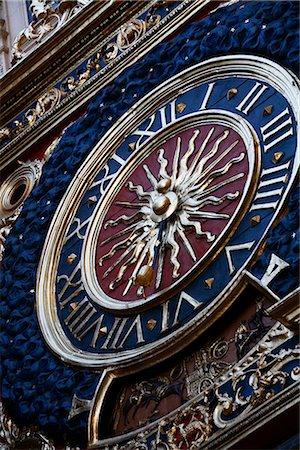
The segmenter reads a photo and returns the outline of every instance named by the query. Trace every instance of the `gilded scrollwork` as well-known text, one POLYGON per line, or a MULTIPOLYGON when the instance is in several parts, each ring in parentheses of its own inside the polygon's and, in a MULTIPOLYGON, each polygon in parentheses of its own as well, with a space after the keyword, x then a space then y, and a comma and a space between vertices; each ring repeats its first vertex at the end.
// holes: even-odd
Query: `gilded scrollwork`
POLYGON ((202 443, 208 440, 212 432, 212 417, 208 407, 204 405, 197 404, 180 412, 176 415, 171 427, 167 432, 167 442, 170 450, 176 450, 182 448, 193 450, 197 450, 202 443))
MULTIPOLYGON (((300 368, 298 364, 300 352, 300 346, 292 343, 294 333, 280 323, 276 323, 273 328, 268 331, 263 339, 257 344, 242 359, 231 365, 210 384, 207 389, 202 391, 188 402, 183 404, 173 412, 161 418, 159 423, 149 423, 135 438, 123 443, 106 446, 110 450, 141 450, 145 449, 158 450, 174 450, 185 449, 196 450, 210 440, 215 432, 223 430, 235 424, 242 419, 247 417, 259 407, 269 401, 286 388, 300 380, 300 368)), ((222 341, 217 341, 213 346, 219 356, 224 357, 228 350, 222 341)))
POLYGON ((231 385, 233 392, 232 396, 226 391, 222 392, 221 386, 215 390, 218 403, 214 410, 213 415, 215 425, 219 428, 224 428, 234 423, 239 418, 247 415, 252 410, 273 397, 281 390, 285 387, 289 379, 295 380, 295 376, 299 371, 299 366, 294 367, 292 371, 284 370, 287 365, 300 357, 300 348, 281 350, 278 354, 269 352, 266 345, 262 350, 254 368, 252 365, 240 370, 237 367, 236 372, 232 379, 231 385))
POLYGON ((37 101, 35 107, 29 109, 25 113, 19 120, 14 121, 14 125, 11 127, 5 127, 0 130, 0 142, 2 140, 11 139, 17 136, 21 132, 27 129, 33 125, 36 121, 46 113, 51 110, 59 103, 60 103, 61 99, 65 94, 64 92, 56 88, 53 88, 43 94, 37 101))
MULTIPOLYGON (((71 74, 67 77, 58 85, 50 89, 43 94, 31 108, 26 111, 23 115, 12 123, 0 129, 0 143, 13 139, 23 131, 35 124, 44 114, 52 110, 68 95, 80 87, 107 65, 111 63, 120 55, 142 38, 147 32, 160 22, 161 17, 156 11, 167 3, 159 1, 151 7, 143 19, 137 18, 130 21, 120 27, 111 41, 105 43, 91 58, 87 60, 85 66, 78 70, 75 75, 71 74)), ((66 21, 91 0, 76 0, 74 3, 66 0, 61 0, 54 10, 47 0, 31 0, 31 9, 35 20, 16 37, 13 47, 12 54, 12 62, 15 63, 22 59, 48 36, 63 25, 66 21)))
POLYGON ((31 0, 30 5, 30 9, 32 13, 33 21, 29 24, 27 28, 23 29, 15 39, 12 50, 12 63, 14 64, 22 59, 39 44, 55 30, 59 28, 82 7, 91 0, 76 0, 71 2, 69 1, 61 0, 57 6, 53 8, 51 4, 48 0, 31 0))

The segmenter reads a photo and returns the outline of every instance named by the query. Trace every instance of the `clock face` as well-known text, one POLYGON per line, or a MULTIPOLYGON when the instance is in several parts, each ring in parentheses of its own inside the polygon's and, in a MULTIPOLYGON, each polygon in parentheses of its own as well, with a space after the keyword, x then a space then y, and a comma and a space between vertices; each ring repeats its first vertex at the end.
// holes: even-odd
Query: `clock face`
POLYGON ((106 191, 102 201, 98 203, 91 221, 84 247, 86 274, 91 266, 91 278, 86 276, 85 281, 91 295, 97 303, 112 309, 122 310, 156 302, 179 289, 196 274, 202 271, 214 254, 224 243, 228 234, 245 210, 251 181, 255 184, 254 161, 256 156, 251 134, 244 135, 235 130, 230 122, 216 113, 212 114, 195 114, 192 121, 179 120, 179 127, 169 126, 162 139, 153 146, 150 139, 147 147, 137 155, 132 155, 127 164, 123 166, 115 180, 106 191))
POLYGON ((279 66, 264 59, 239 56, 216 58, 188 69, 162 85, 139 102, 121 118, 99 142, 82 165, 61 202, 48 233, 38 275, 38 313, 42 330, 50 348, 68 362, 95 368, 123 364, 128 365, 150 361, 154 354, 166 358, 204 331, 229 304, 228 293, 238 289, 245 268, 250 266, 268 230, 281 210, 297 170, 295 159, 297 143, 297 90, 294 79, 279 66))

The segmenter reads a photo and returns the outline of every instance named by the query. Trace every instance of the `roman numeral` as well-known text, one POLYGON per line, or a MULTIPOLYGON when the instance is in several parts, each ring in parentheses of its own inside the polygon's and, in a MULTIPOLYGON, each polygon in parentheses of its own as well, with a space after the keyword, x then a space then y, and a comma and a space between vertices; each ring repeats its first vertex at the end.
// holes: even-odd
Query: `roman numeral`
MULTIPOLYGON (((194 310, 203 306, 203 303, 199 301, 185 292, 183 291, 182 291, 178 300, 175 313, 174 318, 172 322, 171 328, 179 324, 180 322, 179 318, 184 302, 189 304, 193 309, 194 312, 194 310)), ((169 300, 162 305, 162 321, 161 332, 163 332, 169 329, 169 321, 170 317, 169 304, 169 300)))
POLYGON ((275 277, 283 270, 290 266, 290 264, 283 260, 273 253, 272 253, 270 261, 265 273, 261 279, 261 283, 266 286, 268 286, 275 277))
POLYGON ((78 303, 70 304, 73 309, 66 319, 64 321, 67 326, 74 336, 78 338, 78 335, 81 331, 86 325, 89 321, 97 312, 97 311, 90 303, 86 297, 78 303))
POLYGON ((65 275, 61 275, 57 277, 58 282, 65 279, 65 282, 62 287, 58 295, 58 299, 61 309, 62 309, 75 298, 79 295, 83 288, 81 277, 81 267, 79 262, 74 269, 70 276, 65 275), (64 298, 63 298, 70 287, 72 288, 71 293, 64 298), (79 274, 79 280, 77 278, 79 274))
POLYGON ((89 325, 85 330, 83 330, 81 334, 76 337, 80 340, 82 340, 87 334, 88 332, 94 328, 94 331, 90 344, 91 347, 95 348, 97 344, 98 339, 101 337, 105 336, 107 333, 107 328, 106 326, 102 327, 104 317, 103 313, 100 317, 96 318, 96 320, 89 325))
POLYGON ((199 109, 200 110, 205 110, 207 107, 208 102, 210 98, 212 92, 215 84, 215 82, 208 84, 207 90, 201 105, 199 109))
MULTIPOLYGON (((104 193, 104 185, 110 181, 113 177, 114 177, 115 173, 120 169, 118 168, 112 172, 111 171, 111 166, 107 163, 104 168, 104 175, 101 179, 96 181, 91 185, 91 189, 92 189, 97 186, 99 187, 99 192, 102 196, 104 193)), ((109 161, 113 160, 117 163, 118 163, 120 167, 123 166, 126 161, 123 158, 116 154, 114 154, 110 159, 109 161)))
POLYGON ((83 240, 85 236, 85 232, 83 235, 81 232, 84 228, 85 227, 86 227, 90 220, 90 216, 89 218, 82 222, 81 221, 79 218, 74 218, 72 225, 74 223, 76 224, 76 228, 69 234, 67 235, 65 239, 65 243, 67 242, 76 234, 78 239, 83 240))
POLYGON ((158 118, 160 124, 159 129, 166 127, 169 123, 173 123, 176 119, 176 98, 173 101, 166 105, 161 108, 157 111, 149 118, 149 122, 145 130, 137 129, 132 135, 140 136, 135 145, 135 150, 138 150, 143 143, 155 134, 158 130, 152 130, 153 125, 157 118, 158 118), (167 113, 169 110, 169 114, 167 113))
POLYGON ((135 319, 130 326, 126 333, 122 337, 122 335, 128 323, 129 317, 123 318, 115 318, 114 323, 108 334, 106 339, 101 348, 104 349, 121 349, 131 334, 134 333, 136 334, 136 342, 137 344, 145 342, 144 340, 142 327, 140 315, 137 315, 135 319))
POLYGON ((176 100, 178 99, 174 99, 174 100, 160 109, 159 110, 158 112, 160 116, 161 127, 163 128, 169 124, 167 123, 173 123, 176 119, 176 100), (170 112, 170 120, 168 117, 167 112, 168 108, 170 112))
POLYGON ((289 112, 288 107, 284 110, 260 129, 263 137, 263 142, 269 141, 264 146, 264 151, 267 152, 273 147, 285 139, 293 134, 293 127, 288 125, 292 125, 292 119, 289 112), (286 117, 284 116, 288 116, 283 122, 282 119, 286 117), (270 142, 269 138, 273 138, 270 142), (280 132, 280 135, 276 134, 280 132))
POLYGON ((239 105, 235 108, 239 111, 243 112, 244 114, 248 114, 251 109, 259 99, 262 95, 268 88, 268 87, 258 82, 256 82, 256 83, 239 105))
POLYGON ((290 161, 283 165, 277 166, 262 170, 261 179, 258 188, 257 192, 252 205, 250 211, 256 210, 267 209, 275 209, 280 201, 284 186, 276 187, 276 185, 286 183, 288 178, 288 174, 284 173, 283 175, 277 176, 277 172, 283 171, 283 169, 286 173, 290 165, 290 161), (268 175, 276 174, 275 178, 268 179, 268 175), (275 187, 270 190, 265 190, 265 188, 270 186, 275 187), (277 197, 276 200, 269 201, 271 197, 277 197))
POLYGON ((229 268, 230 274, 231 275, 236 271, 236 267, 233 262, 232 255, 233 252, 241 251, 246 250, 250 250, 255 243, 255 241, 251 241, 246 243, 233 245, 225 247, 225 253, 227 260, 229 268))

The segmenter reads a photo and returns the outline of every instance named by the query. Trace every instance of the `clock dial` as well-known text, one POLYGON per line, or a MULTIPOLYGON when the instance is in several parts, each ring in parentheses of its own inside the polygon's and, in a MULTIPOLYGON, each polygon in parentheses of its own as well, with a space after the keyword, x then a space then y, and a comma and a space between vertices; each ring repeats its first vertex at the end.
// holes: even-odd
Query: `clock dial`
POLYGON ((129 167, 125 166, 119 176, 123 181, 122 185, 112 185, 101 203, 100 211, 95 214, 96 229, 98 234, 95 254, 95 265, 99 303, 106 305, 110 299, 110 305, 121 308, 123 302, 129 303, 134 307, 166 294, 172 288, 180 286, 181 282, 196 269, 204 267, 203 259, 208 257, 212 250, 220 247, 222 238, 226 236, 224 232, 233 221, 244 201, 249 171, 249 160, 247 150, 253 150, 251 146, 246 147, 243 137, 231 128, 215 123, 201 125, 201 118, 199 125, 177 132, 153 149, 149 146, 149 153, 144 159, 142 153, 137 163, 129 167))
POLYGON ((281 211, 297 172, 296 153, 297 149, 298 93, 297 81, 281 67, 262 58, 238 55, 213 59, 190 68, 155 89, 116 122, 83 162, 57 210, 47 236, 38 274, 37 291, 39 320, 47 343, 54 352, 70 363, 97 368, 122 364, 126 366, 150 363, 154 354, 165 359, 202 333, 230 304, 235 296, 227 294, 239 291, 245 269, 249 269, 268 231, 281 211))

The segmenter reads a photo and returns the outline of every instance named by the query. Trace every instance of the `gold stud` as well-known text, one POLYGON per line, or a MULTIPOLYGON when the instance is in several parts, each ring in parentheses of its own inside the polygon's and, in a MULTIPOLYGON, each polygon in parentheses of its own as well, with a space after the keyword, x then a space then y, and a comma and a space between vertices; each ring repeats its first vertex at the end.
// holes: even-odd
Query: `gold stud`
POLYGON ((75 310, 78 304, 75 302, 74 302, 70 304, 70 308, 73 312, 75 310))
POLYGON ((168 209, 171 203, 170 198, 165 195, 160 195, 154 202, 152 207, 155 214, 158 215, 162 215, 167 212, 168 209))
POLYGON ((211 288, 214 282, 214 278, 208 278, 210 279, 206 279, 204 283, 205 283, 205 287, 208 289, 212 289, 211 288))
POLYGON ((273 107, 272 105, 269 105, 265 107, 263 113, 264 116, 269 115, 272 113, 273 107))
POLYGON ((95 196, 93 196, 89 198, 88 201, 88 206, 89 208, 93 206, 97 201, 97 197, 95 196))
POLYGON ((135 149, 135 144, 136 146, 135 142, 129 144, 129 149, 132 151, 136 150, 135 149))
POLYGON ((135 283, 136 285, 145 287, 150 286, 153 278, 154 272, 152 266, 144 265, 146 266, 142 266, 136 276, 135 283))
POLYGON ((179 103, 177 106, 177 112, 181 113, 182 112, 183 112, 186 107, 186 104, 182 103, 179 103))
POLYGON ((273 157, 272 162, 276 164, 276 163, 280 161, 284 155, 284 153, 282 152, 276 152, 273 157))
POLYGON ((157 323, 158 322, 154 319, 150 319, 149 321, 148 319, 147 326, 146 324, 148 330, 151 331, 154 329, 157 323))
POLYGON ((100 327, 99 334, 104 335, 106 335, 108 331, 107 327, 102 327, 101 329, 100 327))
POLYGON ((256 215, 252 217, 251 220, 251 226, 253 226, 253 227, 257 225, 261 222, 261 217, 260 215, 256 215))
POLYGON ((72 264, 73 262, 77 257, 77 255, 73 253, 71 254, 67 257, 67 262, 68 264, 72 264))
POLYGON ((161 179, 157 184, 156 190, 160 193, 161 193, 165 194, 168 190, 171 185, 171 179, 161 179))
POLYGON ((238 90, 235 88, 230 88, 232 89, 228 90, 227 95, 227 99, 230 100, 237 94, 238 90))

